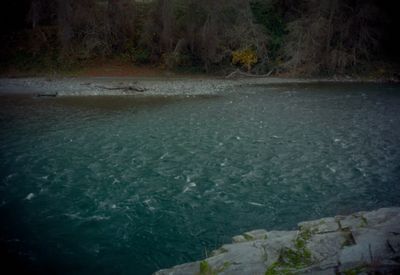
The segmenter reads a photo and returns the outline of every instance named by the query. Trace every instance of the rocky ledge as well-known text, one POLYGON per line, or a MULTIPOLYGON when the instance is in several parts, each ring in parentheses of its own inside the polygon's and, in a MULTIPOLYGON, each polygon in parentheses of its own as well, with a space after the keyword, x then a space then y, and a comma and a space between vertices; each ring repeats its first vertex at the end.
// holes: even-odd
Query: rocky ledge
POLYGON ((156 275, 172 274, 176 275, 198 274, 202 275, 219 274, 263 274, 267 275, 282 274, 400 274, 400 207, 394 208, 384 208, 369 212, 360 212, 347 216, 337 216, 299 223, 297 231, 267 231, 262 229, 252 231, 233 237, 233 243, 224 245, 220 248, 212 252, 211 256, 202 261, 193 262, 158 271, 156 275))

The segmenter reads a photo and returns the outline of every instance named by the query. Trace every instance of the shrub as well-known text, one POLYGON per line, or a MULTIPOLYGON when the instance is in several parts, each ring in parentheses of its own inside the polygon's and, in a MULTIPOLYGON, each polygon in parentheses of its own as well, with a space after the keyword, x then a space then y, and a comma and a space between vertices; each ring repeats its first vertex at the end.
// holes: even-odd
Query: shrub
POLYGON ((164 53, 162 57, 163 63, 166 67, 167 68, 171 70, 174 69, 181 67, 188 66, 190 62, 189 57, 186 55, 179 53, 171 52, 173 53, 164 53))
POLYGON ((240 64, 246 67, 246 68, 249 72, 251 70, 251 66, 258 62, 257 61, 257 56, 255 51, 249 48, 245 48, 247 49, 234 51, 232 53, 232 63, 235 64, 240 64))
POLYGON ((150 52, 148 49, 140 48, 132 48, 130 49, 129 50, 129 56, 131 60, 134 64, 142 64, 149 63, 150 61, 150 52))

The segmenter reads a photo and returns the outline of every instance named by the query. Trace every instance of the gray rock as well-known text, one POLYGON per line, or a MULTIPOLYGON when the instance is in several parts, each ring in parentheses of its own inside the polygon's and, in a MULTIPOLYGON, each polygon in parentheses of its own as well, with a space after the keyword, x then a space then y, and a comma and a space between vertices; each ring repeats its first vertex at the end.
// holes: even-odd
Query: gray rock
POLYGON ((257 229, 259 230, 254 230, 247 232, 246 232, 241 235, 234 236, 232 239, 233 243, 237 243, 255 240, 266 239, 267 239, 267 231, 263 229, 257 229))
POLYGON ((342 232, 331 232, 323 234, 317 234, 311 237, 307 244, 307 248, 311 251, 313 256, 316 261, 324 264, 329 266, 336 265, 338 261, 338 255, 345 241, 345 237, 342 232))
POLYGON ((366 226, 368 223, 367 219, 364 216, 365 212, 359 212, 348 216, 336 216, 335 218, 338 223, 339 224, 341 229, 347 229, 352 230, 366 226))
POLYGON ((268 231, 267 234, 267 239, 273 240, 282 239, 287 239, 291 241, 293 241, 296 237, 298 233, 297 231, 268 231))
POLYGON ((172 269, 166 269, 160 270, 153 274, 158 275, 179 275, 196 274, 200 272, 200 262, 191 262, 193 263, 184 264, 176 266, 172 269))
POLYGON ((377 227, 382 226, 387 227, 385 224, 389 222, 394 226, 396 226, 397 229, 400 233, 400 207, 395 207, 397 208, 383 208, 373 211, 369 212, 365 212, 363 215, 367 221, 369 226, 374 226, 372 227, 379 226, 377 227))
POLYGON ((323 218, 321 219, 312 221, 302 222, 298 224, 299 228, 305 228, 315 233, 324 233, 337 231, 339 229, 339 225, 337 221, 333 218, 323 218))
POLYGON ((267 239, 267 231, 264 229, 257 229, 259 230, 255 230, 244 233, 245 238, 253 240, 267 239))
MULTIPOLYGON (((212 256, 203 261, 203 265, 207 266, 208 270, 219 274, 264 274, 270 268, 277 272, 289 271, 295 274, 333 274, 349 272, 355 272, 359 274, 366 274, 370 272, 377 272, 393 274, 400 270, 400 208, 385 208, 369 212, 360 212, 347 216, 340 216, 299 223, 300 231, 267 231, 262 229, 250 231, 233 238, 234 243, 224 245, 219 249, 213 252, 212 256), (283 253, 289 253, 290 257, 283 253), (304 261, 304 257, 310 260, 304 261)), ((159 271, 155 274, 200 274, 200 262, 194 262, 159 271)))
POLYGON ((237 235, 233 237, 232 236, 232 241, 233 243, 237 243, 246 242, 247 241, 245 237, 242 235, 237 235))

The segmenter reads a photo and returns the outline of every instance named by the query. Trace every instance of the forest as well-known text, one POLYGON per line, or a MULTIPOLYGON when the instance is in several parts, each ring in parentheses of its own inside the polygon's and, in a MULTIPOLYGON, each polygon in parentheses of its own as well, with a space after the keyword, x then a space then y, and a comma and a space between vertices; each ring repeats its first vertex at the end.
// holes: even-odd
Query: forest
POLYGON ((83 65, 92 60, 118 58, 136 65, 148 64, 171 70, 195 71, 213 74, 227 74, 237 69, 256 75, 373 75, 377 77, 389 74, 396 75, 398 70, 398 55, 399 43, 395 41, 399 21, 395 14, 395 6, 387 1, 369 0, 218 0, 21 0, 17 1, 1 1, 1 32, 0 63, 3 71, 12 66, 18 69, 43 68, 59 69, 83 65))

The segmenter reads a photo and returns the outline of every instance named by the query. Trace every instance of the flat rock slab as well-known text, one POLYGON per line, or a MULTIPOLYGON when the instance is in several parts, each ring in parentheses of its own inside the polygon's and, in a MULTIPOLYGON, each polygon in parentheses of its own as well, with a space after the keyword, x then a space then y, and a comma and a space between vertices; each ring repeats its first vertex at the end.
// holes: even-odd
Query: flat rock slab
POLYGON ((298 223, 299 230, 289 231, 269 231, 262 229, 255 230, 233 237, 233 243, 225 245, 213 252, 212 256, 202 261, 193 262, 158 271, 156 275, 175 274, 238 274, 280 274, 284 273, 293 274, 368 274, 368 272, 380 272, 384 274, 400 274, 400 208, 394 207, 368 212, 360 212, 345 216, 330 217, 312 221, 298 223))
POLYGON ((321 233, 334 232, 338 230, 339 228, 339 224, 335 219, 335 218, 330 217, 328 218, 323 218, 318 220, 303 222, 298 223, 298 227, 310 230, 315 233, 321 233))

